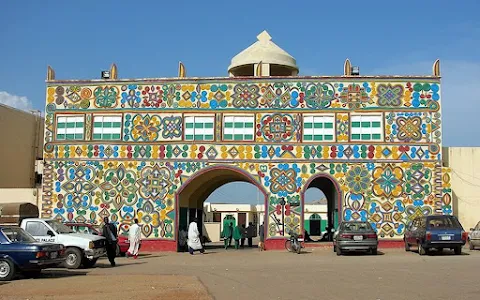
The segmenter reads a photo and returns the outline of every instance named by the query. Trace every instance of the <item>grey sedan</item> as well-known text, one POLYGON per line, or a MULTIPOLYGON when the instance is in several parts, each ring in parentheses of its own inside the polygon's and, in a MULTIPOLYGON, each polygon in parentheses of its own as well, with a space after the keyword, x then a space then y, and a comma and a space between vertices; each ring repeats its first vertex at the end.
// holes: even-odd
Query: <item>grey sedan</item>
POLYGON ((334 251, 339 255, 347 251, 368 251, 372 254, 376 256, 378 247, 378 237, 375 231, 368 222, 351 221, 353 222, 342 222, 339 226, 337 230, 334 234, 333 241, 334 251))
POLYGON ((478 222, 475 228, 471 228, 470 231, 468 239, 469 243, 469 249, 472 250, 477 249, 475 248, 480 248, 480 222, 478 222))

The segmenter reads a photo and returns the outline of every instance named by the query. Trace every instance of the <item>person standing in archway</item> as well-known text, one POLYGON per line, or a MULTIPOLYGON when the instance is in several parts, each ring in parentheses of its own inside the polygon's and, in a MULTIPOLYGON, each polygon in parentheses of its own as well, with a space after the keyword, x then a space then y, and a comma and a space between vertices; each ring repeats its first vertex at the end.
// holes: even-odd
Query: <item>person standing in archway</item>
POLYGON ((239 249, 240 240, 242 239, 243 233, 243 229, 239 226, 238 225, 234 228, 233 237, 233 238, 235 242, 235 249, 239 249))
POLYGON ((252 222, 249 222, 249 226, 247 228, 247 233, 248 247, 250 247, 250 249, 253 245, 253 236, 255 235, 254 232, 255 229, 252 222))
POLYGON ((233 233, 233 227, 232 223, 229 223, 228 226, 224 226, 224 228, 222 234, 222 235, 224 239, 224 245, 226 251, 227 249, 227 248, 231 246, 231 244, 233 233))
POLYGON ((264 222, 262 222, 262 223, 259 227, 259 243, 258 245, 259 251, 263 251, 264 249, 264 222))
POLYGON ((134 224, 130 226, 129 231, 129 243, 130 245, 128 250, 126 254, 127 257, 132 256, 136 259, 137 259, 140 245, 141 237, 141 229, 139 225, 138 224, 138 219, 134 219, 134 224))
POLYGON ((192 255, 194 254, 194 251, 200 251, 203 255, 204 251, 202 244, 201 245, 200 235, 197 224, 198 220, 197 218, 193 218, 195 219, 189 224, 188 235, 188 239, 187 244, 189 249, 189 253, 192 255))

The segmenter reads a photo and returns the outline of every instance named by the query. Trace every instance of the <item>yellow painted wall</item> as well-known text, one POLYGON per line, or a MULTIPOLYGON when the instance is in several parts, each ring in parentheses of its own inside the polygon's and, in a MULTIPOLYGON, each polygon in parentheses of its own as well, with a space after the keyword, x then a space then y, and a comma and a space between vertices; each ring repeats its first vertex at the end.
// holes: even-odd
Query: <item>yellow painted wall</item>
POLYGON ((36 158, 42 158, 43 154, 43 137, 44 119, 29 113, 2 105, 0 105, 0 136, 1 145, 0 148, 0 163, 2 167, 0 170, 0 188, 30 188, 34 187, 35 161, 36 158))
POLYGON ((480 218, 480 147, 446 147, 443 149, 444 157, 444 166, 451 168, 451 183, 453 202, 454 213, 459 219, 465 230, 468 230, 476 225, 480 218))

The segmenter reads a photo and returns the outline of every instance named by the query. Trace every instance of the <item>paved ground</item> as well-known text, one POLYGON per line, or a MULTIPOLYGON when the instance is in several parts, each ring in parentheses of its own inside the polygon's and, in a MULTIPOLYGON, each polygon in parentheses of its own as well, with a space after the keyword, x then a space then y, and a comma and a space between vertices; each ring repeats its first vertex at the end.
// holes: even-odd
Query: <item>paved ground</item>
POLYGON ((231 250, 215 249, 204 255, 197 254, 192 257, 186 253, 158 253, 142 256, 137 260, 118 258, 118 268, 108 268, 105 260, 101 260, 97 268, 72 272, 66 271, 48 271, 46 278, 33 280, 20 280, 0 286, 0 298, 10 295, 10 299, 86 299, 85 295, 93 286, 97 292, 98 299, 109 299, 117 296, 121 299, 127 299, 134 292, 142 299, 208 299, 207 291, 215 299, 383 299, 389 300, 422 299, 480 299, 480 251, 473 252, 465 249, 463 255, 456 256, 448 252, 442 255, 420 256, 415 253, 407 253, 400 249, 388 249, 376 256, 362 255, 350 255, 338 257, 329 249, 317 248, 299 255, 282 251, 259 252, 255 249, 231 250), (84 276, 55 276, 56 272, 84 274, 84 276), (45 295, 37 298, 30 298, 27 291, 36 291, 45 295), (69 290, 69 298, 57 296, 64 295, 69 290), (178 277, 159 276, 172 274, 178 277), (112 288, 108 287, 112 282, 116 283, 112 288), (160 293, 165 288, 163 298, 160 293), (77 290, 83 291, 77 295, 77 290), (204 289, 199 282, 203 283, 204 289))

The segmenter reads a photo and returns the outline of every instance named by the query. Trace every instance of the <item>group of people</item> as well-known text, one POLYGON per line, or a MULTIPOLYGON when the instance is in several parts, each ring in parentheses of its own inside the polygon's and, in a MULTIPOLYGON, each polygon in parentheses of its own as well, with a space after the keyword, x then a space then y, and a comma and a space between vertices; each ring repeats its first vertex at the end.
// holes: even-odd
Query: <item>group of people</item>
MULTIPOLYGON (((104 217, 104 225, 102 229, 102 234, 106 240, 106 248, 107 256, 112 267, 116 266, 115 260, 118 241, 118 234, 116 226, 114 224, 110 223, 108 217, 104 217)), ((134 219, 134 224, 131 225, 129 229, 128 239, 129 241, 129 248, 126 254, 127 258, 132 255, 136 260, 137 259, 140 246, 141 242, 141 228, 138 223, 138 219, 134 219)))
MULTIPOLYGON (((235 249, 244 248, 245 239, 249 240, 248 241, 248 247, 253 247, 253 238, 255 234, 256 227, 250 222, 248 227, 246 229, 244 224, 238 225, 234 227, 232 222, 225 226, 222 232, 222 236, 224 240, 224 246, 226 250, 231 246, 232 238, 235 244, 235 249)), ((263 224, 259 227, 260 237, 259 249, 262 250, 263 248, 263 237, 264 235, 263 224)))
MULTIPOLYGON (((234 227, 232 222, 224 226, 222 233, 222 237, 224 240, 224 246, 226 250, 231 246, 232 238, 235 244, 235 249, 243 248, 246 238, 248 242, 248 247, 253 247, 253 238, 255 235, 255 226, 250 222, 247 228, 243 225, 234 227)), ((179 242, 181 248, 186 247, 192 256, 196 250, 201 253, 205 253, 204 244, 201 239, 202 238, 198 229, 197 219, 195 218, 189 225, 187 232, 181 228, 179 234, 179 242)), ((260 240, 258 246, 260 251, 264 251, 264 226, 263 224, 259 226, 259 236, 260 240)))
MULTIPOLYGON (((248 242, 248 247, 253 247, 253 238, 255 235, 256 226, 250 222, 247 228, 243 225, 234 227, 232 222, 225 226, 222 233, 225 249, 231 246, 232 238, 235 244, 235 249, 244 248, 245 238, 248 242)), ((179 233, 180 248, 185 245, 192 256, 196 250, 203 254, 205 252, 200 233, 198 229, 197 218, 195 218, 189 225, 187 233, 182 228, 179 233)), ((116 226, 112 223, 110 223, 108 217, 105 217, 102 233, 106 240, 106 246, 107 256, 112 267, 116 265, 115 260, 118 241, 118 234, 116 226)), ((137 259, 141 241, 141 228, 138 223, 138 219, 134 219, 134 224, 130 225, 128 237, 129 243, 129 248, 126 254, 127 258, 131 256, 137 259)), ((259 225, 259 236, 260 240, 258 246, 260 251, 264 251, 264 225, 259 225)))

